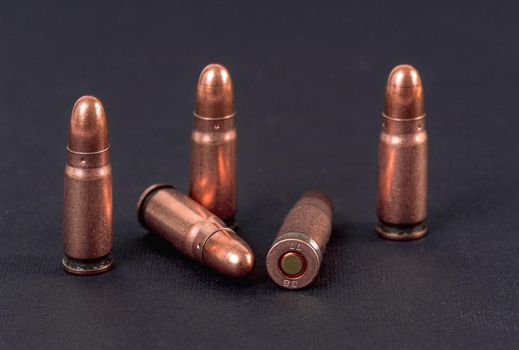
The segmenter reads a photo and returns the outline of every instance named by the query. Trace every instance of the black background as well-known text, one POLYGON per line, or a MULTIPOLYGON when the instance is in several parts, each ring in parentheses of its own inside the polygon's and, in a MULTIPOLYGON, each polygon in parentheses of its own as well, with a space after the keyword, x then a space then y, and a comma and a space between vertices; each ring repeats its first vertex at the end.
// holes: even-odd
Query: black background
POLYGON ((519 190, 517 186, 519 53, 518 4, 511 2, 377 2, 208 2, 86 1, 40 2, 4 1, 0 6, 0 146, 2 151, 0 179, 0 348, 7 348, 260 348, 507 348, 517 347, 519 340, 519 190), (210 62, 224 63, 230 70, 235 84, 239 149, 239 210, 240 232, 257 254, 257 268, 248 279, 237 281, 223 277, 184 257, 140 227, 135 216, 136 201, 142 190, 153 182, 168 182, 186 191, 188 183, 189 142, 195 85, 200 70, 210 62), (374 233, 378 136, 385 81, 392 66, 409 62, 419 68, 424 84, 430 147, 429 235, 422 240, 403 243, 382 240, 374 233), (101 97, 109 117, 114 186, 114 270, 91 278, 71 276, 61 270, 63 172, 68 123, 73 102, 84 93, 101 97), (336 205, 335 227, 320 274, 313 286, 296 292, 280 289, 266 276, 265 255, 287 211, 303 192, 314 187, 330 193, 336 205))

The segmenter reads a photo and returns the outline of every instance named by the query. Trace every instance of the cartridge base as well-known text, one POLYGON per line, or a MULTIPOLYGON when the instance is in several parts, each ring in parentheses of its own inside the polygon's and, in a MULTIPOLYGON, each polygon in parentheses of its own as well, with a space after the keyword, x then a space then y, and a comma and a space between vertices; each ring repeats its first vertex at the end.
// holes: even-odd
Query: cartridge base
POLYGON ((268 252, 266 261, 267 271, 269 275, 275 283, 284 288, 294 290, 305 287, 314 281, 319 271, 322 255, 320 248, 315 241, 303 233, 293 232, 289 232, 278 237, 268 252))
POLYGON ((374 227, 380 236, 386 239, 393 240, 415 240, 423 237, 427 234, 428 230, 427 225, 423 222, 417 224, 405 225, 394 225, 382 222, 380 222, 374 227))
POLYGON ((66 256, 63 258, 62 263, 65 271, 77 275, 88 275, 99 274, 108 271, 112 267, 113 263, 111 253, 103 257, 95 259, 77 259, 66 256))

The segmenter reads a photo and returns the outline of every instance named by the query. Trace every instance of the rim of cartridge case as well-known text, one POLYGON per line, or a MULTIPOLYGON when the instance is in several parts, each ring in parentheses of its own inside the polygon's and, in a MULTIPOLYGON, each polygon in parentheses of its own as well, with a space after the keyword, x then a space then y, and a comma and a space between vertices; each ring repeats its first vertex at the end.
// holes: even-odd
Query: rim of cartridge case
POLYGON ((147 228, 144 219, 144 210, 147 204, 154 194, 155 194, 161 189, 168 188, 175 189, 175 187, 171 185, 163 183, 157 183, 159 184, 154 184, 145 189, 138 199, 137 204, 137 217, 140 224, 145 228, 147 228))
POLYGON ((284 288, 292 290, 299 289, 307 286, 313 282, 319 273, 322 257, 317 243, 305 234, 297 232, 292 232, 281 235, 274 243, 267 254, 266 262, 268 274, 275 283, 284 288), (306 262, 306 269, 302 274, 291 277, 282 272, 279 266, 279 261, 282 256, 290 252, 295 252, 301 254, 304 258, 306 262))
POLYGON ((77 275, 92 275, 101 273, 106 272, 112 268, 113 264, 113 259, 111 253, 100 258, 90 259, 76 259, 65 255, 62 260, 62 264, 65 271, 72 274, 77 275))
POLYGON ((428 228, 425 221, 416 224, 402 225, 398 225, 390 224, 380 221, 376 224, 375 228, 378 234, 382 237, 386 239, 403 241, 408 240, 414 240, 419 239, 425 236, 428 232, 428 228))

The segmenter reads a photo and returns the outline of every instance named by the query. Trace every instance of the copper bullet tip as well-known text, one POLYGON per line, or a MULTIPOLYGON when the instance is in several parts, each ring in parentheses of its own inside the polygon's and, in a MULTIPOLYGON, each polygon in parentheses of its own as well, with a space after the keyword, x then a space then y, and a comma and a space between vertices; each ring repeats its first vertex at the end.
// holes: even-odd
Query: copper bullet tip
POLYGON ((254 267, 255 263, 255 259, 254 254, 251 249, 235 232, 230 229, 224 229, 214 233, 207 241, 204 247, 203 258, 204 264, 223 274, 234 277, 244 277, 250 274, 254 267))
POLYGON ((397 119, 413 119, 418 118, 424 115, 424 103, 422 83, 419 73, 412 65, 399 65, 394 68, 389 75, 385 91, 385 96, 384 113, 386 117, 397 119))
POLYGON ((399 66, 394 67, 390 73, 388 80, 388 84, 390 84, 399 87, 413 87, 422 85, 420 77, 416 69, 412 66, 407 64, 397 65, 399 66))
POLYGON ((215 119, 229 116, 234 113, 234 97, 232 80, 229 71, 223 65, 217 64, 209 64, 202 71, 199 78, 196 91, 195 104, 195 114, 202 118, 215 119))
POLYGON ((100 100, 93 96, 83 96, 77 100, 73 108, 70 122, 68 148, 70 151, 80 153, 91 153, 103 151, 109 147, 108 136, 107 120, 104 108, 100 100))

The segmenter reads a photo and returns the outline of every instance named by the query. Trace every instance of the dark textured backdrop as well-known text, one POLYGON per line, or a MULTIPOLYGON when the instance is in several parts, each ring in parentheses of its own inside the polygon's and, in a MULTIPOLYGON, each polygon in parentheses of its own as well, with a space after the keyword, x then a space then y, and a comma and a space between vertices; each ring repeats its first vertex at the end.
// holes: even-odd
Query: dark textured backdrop
POLYGON ((222 3, 215 1, 182 3, 87 1, 39 2, 5 1, 0 4, 0 146, 2 150, 0 180, 0 348, 92 349, 97 348, 353 348, 510 349, 519 345, 519 215, 518 160, 519 6, 512 1, 492 4, 438 2, 378 3, 317 2, 222 3), (242 234, 257 254, 257 267, 250 278, 237 282, 215 274, 184 257, 140 227, 135 217, 135 202, 144 187, 159 180, 187 189, 189 140, 195 84, 200 70, 209 62, 221 62, 230 69, 235 84, 239 138, 239 216, 242 234), (384 85, 391 67, 406 62, 417 66, 424 80, 430 140, 430 235, 419 241, 403 243, 384 241, 375 235, 376 154, 384 85), (75 99, 84 93, 100 96, 108 112, 114 175, 114 254, 116 266, 110 273, 92 277, 75 277, 62 272, 62 192, 68 120, 75 99), (319 277, 309 289, 294 292, 280 289, 267 278, 264 258, 282 219, 301 193, 313 187, 329 192, 336 205, 335 227, 319 277))

